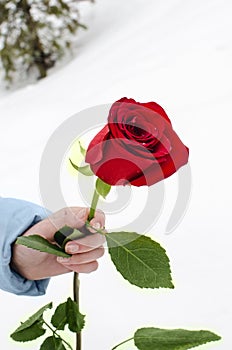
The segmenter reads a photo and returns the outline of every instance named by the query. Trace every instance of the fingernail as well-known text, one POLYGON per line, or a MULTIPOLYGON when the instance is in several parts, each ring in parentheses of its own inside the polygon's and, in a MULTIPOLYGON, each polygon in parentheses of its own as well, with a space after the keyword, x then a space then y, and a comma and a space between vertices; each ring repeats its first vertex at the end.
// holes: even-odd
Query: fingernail
POLYGON ((68 245, 67 243, 66 251, 69 253, 73 254, 78 252, 79 248, 79 246, 75 243, 69 243, 68 245))
POLYGON ((84 208, 80 210, 77 215, 79 219, 82 219, 86 217, 86 209, 84 208))
POLYGON ((101 226, 99 222, 94 222, 92 226, 93 228, 97 229, 97 230, 101 228, 101 226))
POLYGON ((63 263, 69 262, 70 260, 70 258, 57 257, 57 261, 63 263))

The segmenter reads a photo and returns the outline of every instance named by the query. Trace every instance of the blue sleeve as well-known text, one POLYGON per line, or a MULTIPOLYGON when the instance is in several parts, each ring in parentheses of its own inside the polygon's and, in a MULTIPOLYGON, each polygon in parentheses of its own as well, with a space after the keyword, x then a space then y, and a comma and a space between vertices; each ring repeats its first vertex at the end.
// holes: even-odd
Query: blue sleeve
POLYGON ((10 265, 12 252, 12 243, 29 228, 48 216, 49 214, 45 209, 35 204, 21 200, 10 198, 0 198, 0 288, 5 291, 13 293, 18 295, 37 296, 45 294, 49 279, 34 281, 26 279, 11 269, 10 265))

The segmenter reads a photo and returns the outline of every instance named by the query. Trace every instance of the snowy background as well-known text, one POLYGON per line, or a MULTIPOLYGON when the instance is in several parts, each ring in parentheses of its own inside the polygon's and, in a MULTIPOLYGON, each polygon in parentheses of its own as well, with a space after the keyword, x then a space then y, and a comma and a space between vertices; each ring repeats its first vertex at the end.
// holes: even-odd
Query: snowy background
MULTIPOLYGON (((108 350, 121 341, 132 336, 137 328, 147 326, 212 330, 223 337, 223 341, 210 344, 201 349, 229 350, 232 346, 231 267, 231 158, 230 149, 232 101, 232 45, 231 41, 232 25, 231 21, 232 3, 228 0, 132 0, 97 0, 95 5, 85 4, 81 6, 82 21, 89 26, 89 30, 80 34, 77 41, 76 57, 66 65, 62 65, 50 72, 49 77, 35 84, 12 91, 6 91, 1 84, 0 93, 0 161, 1 173, 0 192, 1 196, 21 198, 40 203, 39 174, 40 159, 47 141, 55 129, 68 118, 83 109, 100 104, 111 103, 121 97, 126 96, 143 102, 155 100, 165 108, 183 142, 189 146, 193 180, 191 201, 183 221, 171 235, 164 235, 170 209, 169 201, 176 189, 176 176, 166 180, 166 201, 159 220, 151 232, 152 237, 160 242, 166 248, 171 260, 175 290, 141 290, 128 284, 115 270, 107 255, 101 259, 99 270, 95 274, 81 276, 82 289, 81 294, 82 312, 87 314, 87 324, 83 334, 83 350, 108 350)), ((64 300, 71 292, 72 275, 55 277, 50 283, 46 296, 36 298, 19 297, 0 291, 2 320, 0 331, 1 347, 7 350, 39 349, 35 342, 25 346, 10 340, 9 335, 19 323, 41 306, 52 300, 56 304, 64 300)), ((67 198, 68 205, 82 204, 79 198, 75 203, 67 198)), ((117 215, 110 222, 117 221, 121 219, 117 215)))

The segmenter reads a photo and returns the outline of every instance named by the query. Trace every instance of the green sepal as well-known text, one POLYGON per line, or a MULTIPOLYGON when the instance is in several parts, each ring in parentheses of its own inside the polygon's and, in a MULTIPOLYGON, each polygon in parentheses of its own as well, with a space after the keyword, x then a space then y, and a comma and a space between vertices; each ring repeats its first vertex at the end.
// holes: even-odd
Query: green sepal
POLYGON ((111 189, 111 185, 110 185, 106 183, 102 180, 99 178, 97 178, 96 183, 96 189, 97 193, 105 199, 106 197, 109 193, 111 189))
POLYGON ((70 162, 73 168, 82 174, 86 176, 93 176, 94 174, 91 169, 89 165, 88 165, 81 167, 78 166, 73 163, 71 159, 69 159, 70 162))
POLYGON ((110 256, 113 263, 122 276, 132 284, 142 288, 174 288, 172 281, 169 260, 165 250, 159 244, 148 237, 140 235, 134 232, 114 232, 106 234, 106 238, 110 256))
POLYGON ((83 157, 87 156, 86 155, 86 150, 82 145, 80 141, 78 141, 80 150, 83 157))
POLYGON ((20 244, 33 249, 43 252, 55 255, 61 257, 68 257, 72 256, 64 252, 61 248, 56 245, 51 243, 44 238, 38 235, 31 235, 29 236, 23 236, 19 237, 16 241, 16 244, 20 244))

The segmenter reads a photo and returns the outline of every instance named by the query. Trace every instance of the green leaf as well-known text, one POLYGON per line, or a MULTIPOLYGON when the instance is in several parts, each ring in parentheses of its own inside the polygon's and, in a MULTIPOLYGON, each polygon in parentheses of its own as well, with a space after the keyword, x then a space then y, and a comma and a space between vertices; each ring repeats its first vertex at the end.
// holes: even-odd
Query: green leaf
POLYGON ((61 339, 59 338, 53 337, 55 336, 51 336, 47 338, 46 338, 42 344, 40 348, 40 350, 66 350, 66 349, 63 344, 61 339))
POLYGON ((197 331, 192 331, 180 329, 168 330, 170 329, 148 328, 141 328, 136 331, 134 335, 134 342, 136 346, 140 350, 155 350, 153 349, 162 350, 185 350, 205 344, 212 341, 217 341, 221 339, 221 337, 209 331, 203 331, 205 330, 197 331))
POLYGON ((68 298, 66 302, 59 305, 56 310, 53 316, 52 317, 51 322, 54 327, 59 330, 64 330, 66 324, 68 324, 69 329, 73 332, 80 332, 82 328, 83 328, 85 323, 84 320, 85 316, 80 313, 79 310, 77 303, 75 302, 70 298, 68 298))
POLYGON ((54 327, 59 330, 64 330, 66 324, 68 324, 66 308, 67 304, 67 302, 66 302, 59 304, 55 311, 51 319, 51 322, 54 327))
POLYGON ((80 141, 79 140, 79 145, 81 153, 85 158, 86 155, 86 150, 82 145, 80 141))
POLYGON ((74 229, 66 225, 63 227, 58 231, 54 234, 54 239, 59 246, 62 247, 64 241, 69 235, 73 233, 74 229))
POLYGON ((107 234, 106 237, 108 247, 111 258, 116 268, 126 280, 127 280, 132 284, 142 288, 174 288, 171 278, 171 274, 169 262, 169 259, 164 249, 159 244, 148 237, 140 235, 134 232, 113 232, 107 234))
POLYGON ((32 235, 28 236, 22 236, 20 237, 16 240, 16 244, 20 244, 33 249, 43 252, 51 254, 62 257, 70 257, 70 255, 66 253, 60 248, 58 246, 51 243, 44 238, 38 235, 32 235))
POLYGON ((50 302, 41 308, 35 313, 31 316, 30 315, 29 319, 22 323, 21 324, 15 331, 14 333, 24 330, 32 325, 37 321, 41 321, 42 319, 43 314, 47 309, 51 309, 53 304, 50 302))
POLYGON ((28 327, 24 329, 19 331, 17 330, 9 336, 13 339, 13 340, 21 342, 24 342, 33 340, 43 335, 46 331, 42 326, 43 326, 43 321, 37 321, 28 327))
POLYGON ((75 332, 80 332, 84 326, 85 325, 85 321, 84 320, 85 316, 80 313, 79 310, 78 305, 70 298, 68 298, 67 301, 66 310, 67 314, 68 324, 70 331, 75 332))
POLYGON ((69 159, 70 162, 73 168, 82 174, 86 176, 93 176, 94 174, 91 169, 89 165, 83 166, 84 167, 79 167, 73 163, 71 159, 69 159))
POLYGON ((41 308, 24 322, 9 336, 16 341, 23 341, 23 342, 32 340, 37 338, 44 334, 47 331, 42 327, 43 323, 43 317, 42 319, 43 314, 47 309, 51 309, 52 307, 52 303, 48 303, 50 304, 47 304, 41 308))
POLYGON ((74 240, 85 237, 86 235, 91 234, 89 231, 85 232, 81 232, 81 231, 77 229, 73 229, 73 232, 68 236, 67 236, 63 242, 62 246, 63 250, 64 248, 67 243, 68 242, 72 240, 74 240))
POLYGON ((106 198, 106 197, 110 191, 111 190, 111 186, 103 181, 99 178, 98 178, 96 182, 96 190, 98 194, 104 198, 106 198))

